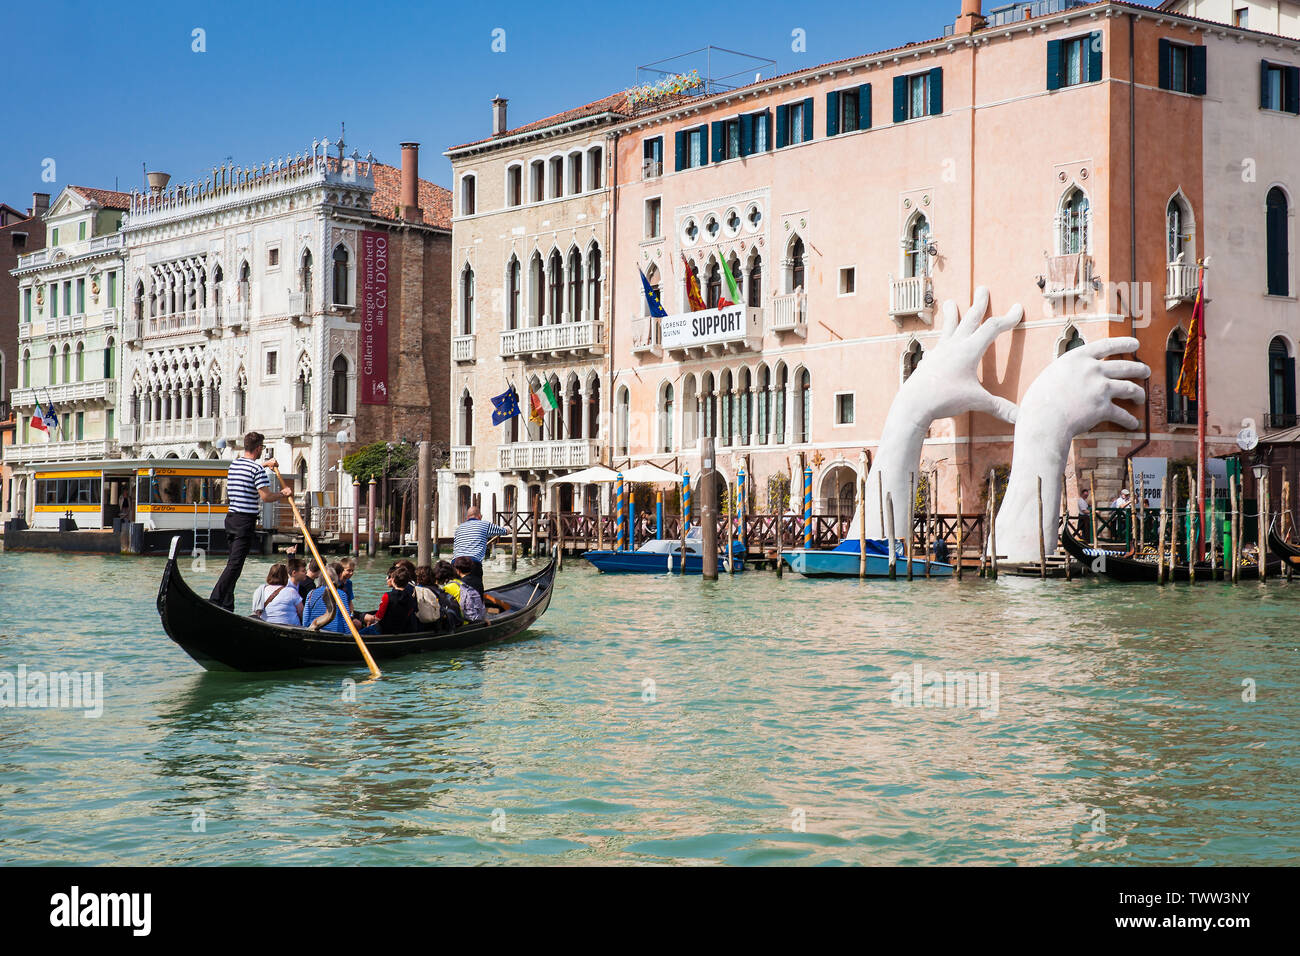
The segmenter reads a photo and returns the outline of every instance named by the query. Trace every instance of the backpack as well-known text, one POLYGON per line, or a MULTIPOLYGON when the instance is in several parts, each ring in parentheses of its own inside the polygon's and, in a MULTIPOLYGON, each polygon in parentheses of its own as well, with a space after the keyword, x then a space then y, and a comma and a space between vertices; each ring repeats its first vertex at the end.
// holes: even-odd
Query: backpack
POLYGON ((432 590, 440 606, 442 613, 441 618, 449 629, 454 629, 465 621, 459 603, 441 587, 435 586, 432 590))
POLYGON ((442 606, 433 593, 435 589, 419 586, 415 586, 415 593, 417 604, 417 618, 423 624, 429 624, 438 621, 442 615, 442 606))

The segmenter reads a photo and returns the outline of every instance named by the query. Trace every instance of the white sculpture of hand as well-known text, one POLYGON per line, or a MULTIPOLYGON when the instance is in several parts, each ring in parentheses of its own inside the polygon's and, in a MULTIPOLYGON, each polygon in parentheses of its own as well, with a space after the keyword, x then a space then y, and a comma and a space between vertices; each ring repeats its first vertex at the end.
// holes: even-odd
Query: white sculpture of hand
POLYGON ((1108 421, 1130 430, 1140 427, 1138 419, 1115 403, 1122 401, 1145 403, 1146 392, 1134 379, 1148 379, 1151 370, 1143 363, 1130 360, 1102 361, 1111 356, 1136 352, 1139 342, 1131 337, 1105 339, 1068 351, 1048 365, 1025 392, 1016 424, 1011 475, 996 521, 998 554, 1013 562, 1037 562, 1039 558, 1038 479, 1043 479, 1043 533, 1047 554, 1057 550, 1062 478, 1073 437, 1108 421))
MULTIPOLYGON (((926 433, 934 420, 973 411, 985 411, 1007 422, 1015 422, 1017 414, 1015 403, 989 393, 979 381, 978 367, 987 349, 999 335, 1017 325, 1023 318, 1023 307, 1015 304, 1006 314, 986 320, 990 299, 987 287, 978 287, 971 307, 961 316, 956 303, 948 299, 943 306, 944 322, 939 342, 929 350, 901 388, 890 408, 866 486, 867 538, 881 539, 887 535, 881 504, 884 493, 892 496, 895 536, 904 536, 909 518, 910 489, 919 476, 920 455, 926 433)), ((856 516, 846 537, 857 540, 859 523, 856 516)))

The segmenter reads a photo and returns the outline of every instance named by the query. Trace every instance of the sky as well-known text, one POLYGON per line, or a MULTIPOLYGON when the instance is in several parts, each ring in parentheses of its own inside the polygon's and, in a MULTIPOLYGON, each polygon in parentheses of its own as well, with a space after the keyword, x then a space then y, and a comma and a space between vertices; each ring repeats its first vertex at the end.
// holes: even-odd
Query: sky
POLYGON ((68 183, 126 190, 142 185, 142 166, 171 173, 174 182, 196 179, 227 159, 246 166, 309 150, 312 139, 337 139, 344 122, 348 147, 398 166, 401 141, 421 142, 421 177, 446 186, 451 182, 446 147, 490 135, 492 96, 507 96, 511 127, 635 86, 638 66, 711 45, 778 61, 764 76, 938 36, 959 12, 960 0, 799 4, 751 0, 743 4, 647 2, 403 3, 380 0, 257 0, 241 2, 94 2, 5 0, 0 6, 0 32, 7 46, 0 70, 5 150, 0 151, 0 201, 26 210, 35 191, 55 194, 68 183))

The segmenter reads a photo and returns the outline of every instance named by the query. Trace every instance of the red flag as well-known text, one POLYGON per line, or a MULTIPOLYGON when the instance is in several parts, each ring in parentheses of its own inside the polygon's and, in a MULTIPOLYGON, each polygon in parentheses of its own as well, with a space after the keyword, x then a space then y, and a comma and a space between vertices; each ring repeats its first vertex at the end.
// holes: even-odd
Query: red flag
POLYGON ((705 311, 708 307, 701 294, 699 283, 695 273, 683 255, 682 259, 686 272, 686 289, 691 312, 705 311))
POLYGON ((1203 289, 1204 267, 1198 269, 1198 290, 1180 372, 1175 391, 1193 401, 1198 400, 1198 349, 1204 315, 1203 289))

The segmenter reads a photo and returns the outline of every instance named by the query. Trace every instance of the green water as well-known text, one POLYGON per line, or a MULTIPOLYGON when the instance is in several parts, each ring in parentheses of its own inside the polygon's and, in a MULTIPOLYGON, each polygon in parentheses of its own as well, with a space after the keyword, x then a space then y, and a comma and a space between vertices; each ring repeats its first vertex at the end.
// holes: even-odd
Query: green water
MULTIPOLYGON (((1300 749, 1296 737, 1300 668, 1300 583, 1152 587, 1004 578, 996 582, 820 582, 756 572, 706 585, 698 579, 605 577, 575 561, 561 574, 550 610, 528 636, 505 645, 389 664, 384 679, 345 700, 343 678, 365 676, 359 667, 266 679, 205 672, 163 635, 153 606, 161 560, 0 553, 0 670, 103 671, 105 703, 97 720, 69 710, 0 708, 0 861, 8 863, 264 864, 305 863, 1050 864, 1283 864, 1300 859, 1300 749), (998 673, 997 711, 895 706, 890 677, 922 669, 998 673), (1243 701, 1243 680, 1255 681, 1257 700, 1243 701)), ((357 596, 376 595, 387 560, 362 567, 357 596)), ((238 603, 244 609, 266 566, 260 559, 245 570, 238 603)), ((185 574, 204 593, 219 568, 185 574)), ((488 566, 489 585, 509 575, 499 562, 488 566)))

